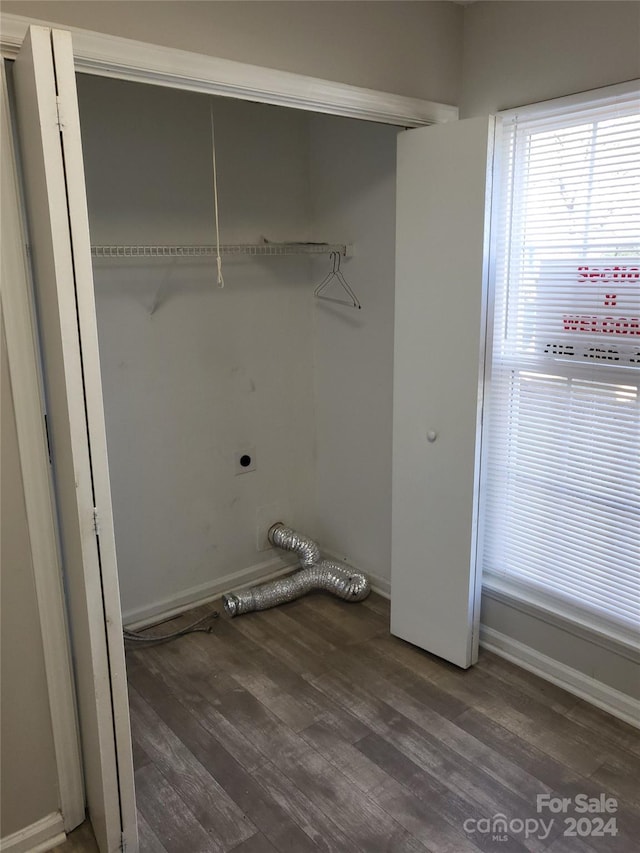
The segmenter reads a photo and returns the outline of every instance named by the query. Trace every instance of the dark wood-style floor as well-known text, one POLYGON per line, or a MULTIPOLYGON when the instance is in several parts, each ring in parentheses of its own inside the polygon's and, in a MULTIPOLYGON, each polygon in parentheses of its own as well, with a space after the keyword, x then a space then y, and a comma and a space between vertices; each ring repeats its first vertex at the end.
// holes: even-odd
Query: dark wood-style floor
MULTIPOLYGON (((640 732, 490 653, 482 652, 478 665, 464 672, 389 635, 388 602, 374 594, 363 604, 347 604, 320 593, 270 611, 215 622, 212 634, 193 634, 167 644, 128 652, 128 664, 141 849, 150 853, 198 853, 202 851, 249 853, 340 851, 344 853, 462 853, 480 850, 524 851, 637 851, 640 834, 640 732), (618 836, 563 837, 565 814, 536 813, 537 794, 606 796, 617 798, 618 836), (510 820, 556 817, 548 839, 525 838, 518 825, 505 841, 463 828, 500 813, 510 820)), ((209 609, 201 608, 161 628, 184 624, 209 609)))
POLYGON ((98 847, 95 838, 90 821, 86 821, 70 833, 64 842, 50 849, 49 853, 99 853, 98 847))

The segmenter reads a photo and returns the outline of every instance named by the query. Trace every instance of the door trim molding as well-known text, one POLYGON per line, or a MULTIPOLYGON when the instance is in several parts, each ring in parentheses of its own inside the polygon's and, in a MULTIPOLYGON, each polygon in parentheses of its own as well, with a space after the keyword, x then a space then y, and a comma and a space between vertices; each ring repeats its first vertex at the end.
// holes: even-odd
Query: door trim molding
POLYGON ((2 159, 2 285, 1 298, 24 489, 31 555, 42 638, 61 807, 65 830, 70 831, 85 819, 84 792, 75 697, 55 514, 51 486, 38 348, 31 295, 32 291, 14 149, 9 120, 9 104, 4 71, 2 77, 2 145, 5 155, 2 159))
POLYGON ((0 45, 4 58, 14 58, 30 23, 72 32, 76 71, 220 96, 230 97, 390 124, 409 128, 458 120, 458 108, 454 106, 388 93, 278 70, 166 47, 10 14, 1 15, 0 45))

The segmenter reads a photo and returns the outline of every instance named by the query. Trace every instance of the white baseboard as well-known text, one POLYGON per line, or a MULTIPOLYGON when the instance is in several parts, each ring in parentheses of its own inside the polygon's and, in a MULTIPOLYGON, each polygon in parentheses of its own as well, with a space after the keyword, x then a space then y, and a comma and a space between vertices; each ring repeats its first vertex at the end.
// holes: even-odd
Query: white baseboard
MULTIPOLYGON (((123 613, 123 623, 128 630, 138 630, 170 619, 191 608, 205 604, 218 598, 225 593, 257 583, 262 583, 277 577, 295 568, 296 564, 295 557, 275 557, 262 563, 225 575, 206 584, 191 588, 168 598, 123 613)), ((385 598, 390 599, 390 580, 369 574, 372 590, 385 598)), ((338 560, 337 556, 327 553, 327 557, 338 560)))
POLYGON ((581 672, 555 660, 491 628, 481 625, 480 632, 480 646, 549 681, 635 727, 640 727, 640 701, 602 683, 581 672))
POLYGON ((44 853, 66 840, 62 815, 57 812, 49 815, 30 825, 10 835, 0 839, 0 853, 44 853))
POLYGON ((386 599, 390 600, 391 596, 391 587, 389 579, 380 577, 372 574, 368 575, 371 584, 371 588, 373 592, 377 593, 386 599))
POLYGON ((138 630, 174 617, 187 610, 216 599, 222 595, 231 591, 244 588, 258 582, 264 582, 292 570, 295 564, 280 557, 274 557, 266 561, 238 571, 230 573, 207 583, 183 591, 154 603, 123 612, 123 623, 128 630, 138 630))

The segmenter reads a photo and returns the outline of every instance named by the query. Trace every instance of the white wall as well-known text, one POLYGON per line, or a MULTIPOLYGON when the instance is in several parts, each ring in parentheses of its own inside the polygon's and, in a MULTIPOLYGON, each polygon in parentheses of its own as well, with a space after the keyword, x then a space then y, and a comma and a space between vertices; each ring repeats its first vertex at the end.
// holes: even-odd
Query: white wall
MULTIPOLYGON (((272 553, 257 551, 257 517, 263 508, 304 530, 315 516, 312 316, 313 300, 306 257, 231 257, 224 262, 225 290, 216 288, 214 260, 101 261, 96 264, 96 295, 117 550, 124 618, 143 616, 153 604, 165 609, 179 596, 268 559, 272 553), (235 452, 255 449, 256 471, 235 475, 235 452)), ((79 88, 92 243, 214 243, 209 100, 203 96, 99 78, 80 77, 79 88)), ((214 101, 222 241, 303 240, 309 236, 307 116, 302 112, 221 99, 214 101)))
POLYGON ((459 93, 463 8, 449 2, 152 2, 40 2, 3 0, 3 11, 211 55, 425 99, 456 104, 459 93))
MULTIPOLYGON (((328 257, 310 261, 299 257, 226 259, 224 266, 226 289, 216 289, 212 261, 97 261, 96 293, 115 524, 123 610, 128 621, 200 593, 231 573, 246 570, 272 556, 256 550, 257 522, 263 510, 319 538, 322 545, 389 584, 395 208, 395 128, 217 98, 215 110, 222 238, 224 242, 305 239, 354 242, 357 257, 343 262, 343 271, 363 302, 362 312, 313 299, 313 287, 329 270, 328 257), (233 453, 246 447, 256 449, 257 471, 236 476, 233 453)), ((198 95, 83 76, 78 80, 92 239, 97 244, 212 242, 213 226, 208 99, 198 95)))
MULTIPOLYGON (((374 580, 383 579, 383 589, 389 581, 391 537, 391 453, 395 236, 396 129, 345 119, 315 116, 310 120, 311 179, 314 231, 331 239, 353 241, 356 257, 342 263, 342 271, 363 305, 360 311, 321 301, 316 302, 314 338, 317 450, 318 535, 323 546, 374 576, 374 580)), ((317 268, 316 279, 321 282, 325 269, 317 268)))
POLYGON ((464 9, 464 38, 460 117, 481 116, 497 111, 628 80, 640 77, 640 2, 557 2, 477 2, 464 9))
POLYGON ((30 547, 14 410, 3 325, 0 317, 1 405, 1 489, 0 496, 2 537, 0 557, 1 571, 1 676, 0 838, 4 838, 58 810, 59 806, 58 784, 42 643, 30 547))

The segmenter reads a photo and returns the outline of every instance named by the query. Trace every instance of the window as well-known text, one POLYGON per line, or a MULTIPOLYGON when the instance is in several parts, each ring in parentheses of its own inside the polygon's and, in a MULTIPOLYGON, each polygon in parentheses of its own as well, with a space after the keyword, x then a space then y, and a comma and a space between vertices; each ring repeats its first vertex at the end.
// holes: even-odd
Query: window
POLYGON ((498 146, 498 184, 493 225, 495 288, 485 434, 483 569, 488 582, 500 575, 512 590, 535 594, 585 622, 635 632, 640 617, 640 94, 627 84, 590 102, 568 99, 504 114, 498 146))

